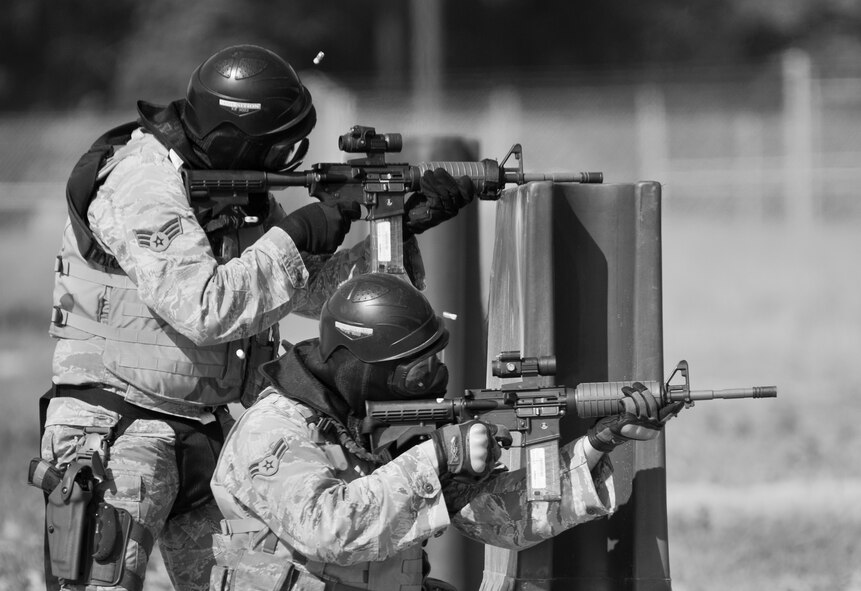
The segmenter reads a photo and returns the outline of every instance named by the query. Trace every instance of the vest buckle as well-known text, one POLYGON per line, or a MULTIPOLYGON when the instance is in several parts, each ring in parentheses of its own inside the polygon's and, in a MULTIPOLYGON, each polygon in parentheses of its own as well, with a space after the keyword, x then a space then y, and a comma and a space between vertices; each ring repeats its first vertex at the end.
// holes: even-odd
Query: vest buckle
POLYGON ((51 323, 58 327, 64 327, 66 323, 68 312, 64 310, 59 306, 54 306, 52 310, 51 323))
POLYGON ((69 269, 69 265, 68 261, 64 260, 62 256, 56 255, 54 263, 54 272, 61 275, 68 275, 69 269))

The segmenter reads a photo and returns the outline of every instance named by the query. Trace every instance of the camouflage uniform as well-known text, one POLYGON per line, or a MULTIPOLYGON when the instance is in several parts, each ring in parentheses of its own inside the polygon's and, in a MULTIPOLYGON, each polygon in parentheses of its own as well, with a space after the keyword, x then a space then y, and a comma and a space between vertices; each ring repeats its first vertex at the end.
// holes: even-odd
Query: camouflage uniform
MULTIPOLYGON (((98 267, 84 262, 68 223, 59 257, 54 318, 63 317, 63 325, 55 321, 50 331, 57 339, 53 363, 53 383, 60 385, 98 385, 136 406, 209 424, 216 419, 215 409, 239 400, 242 380, 257 373, 244 361, 248 343, 293 310, 315 315, 327 294, 352 272, 361 271, 365 255, 361 248, 340 251, 331 257, 302 256, 285 231, 271 226, 284 213, 271 198, 271 216, 237 258, 228 261, 218 260, 187 199, 178 169, 167 149, 151 135, 137 129, 128 143, 116 152, 99 175, 105 180, 89 207, 88 219, 94 235, 105 251, 115 257, 122 271, 98 267), (197 371, 206 355, 211 367, 229 366, 235 369, 229 379, 197 371), (169 364, 153 353, 155 345, 173 356, 169 364), (122 330, 142 338, 116 339, 122 330), (302 258, 315 272, 311 278, 302 258), (90 290, 87 294, 75 293, 78 288, 90 290)), ((129 510, 157 540, 174 585, 179 589, 206 589, 211 563, 211 535, 221 518, 214 501, 182 515, 170 515, 179 486, 174 430, 161 420, 137 420, 116 440, 110 451, 108 480, 101 485, 108 501, 129 510)), ((69 397, 51 399, 42 444, 42 457, 62 467, 75 457, 84 427, 116 425, 119 413, 69 397)), ((143 579, 150 548, 139 548, 134 540, 127 551, 126 568, 143 579)))
POLYGON ((320 591, 327 580, 331 589, 349 588, 408 591, 422 588, 422 543, 452 525, 479 542, 515 549, 527 548, 566 529, 613 512, 615 503, 609 460, 605 459, 590 473, 580 440, 564 446, 561 453, 563 502, 535 504, 531 513, 525 513, 526 478, 523 470, 500 473, 472 489, 460 510, 448 505, 450 490, 440 481, 434 447, 430 441, 416 445, 389 462, 375 463, 349 435, 351 428, 319 414, 318 401, 330 395, 302 366, 302 343, 276 361, 292 382, 285 396, 271 388, 240 419, 227 437, 212 482, 212 490, 225 518, 222 535, 216 536, 217 567, 213 570, 212 590, 252 588, 262 590, 320 591))

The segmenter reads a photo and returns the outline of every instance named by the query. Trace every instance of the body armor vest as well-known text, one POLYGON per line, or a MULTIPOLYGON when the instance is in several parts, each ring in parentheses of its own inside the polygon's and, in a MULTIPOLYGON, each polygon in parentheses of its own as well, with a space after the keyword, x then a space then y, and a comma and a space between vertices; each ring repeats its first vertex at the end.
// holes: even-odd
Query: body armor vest
POLYGON ((256 380, 256 364, 274 358, 276 338, 269 338, 269 334, 211 346, 197 346, 152 312, 140 299, 135 284, 123 273, 85 261, 78 250, 70 224, 64 233, 63 246, 55 264, 54 306, 49 334, 64 339, 83 340, 98 337, 104 339, 102 358, 106 368, 119 379, 150 395, 171 399, 176 399, 203 406, 212 406, 238 401, 241 386, 253 397, 262 389, 260 381, 256 380))
MULTIPOLYGON (((277 325, 257 336, 212 346, 198 346, 178 332, 146 306, 139 298, 136 286, 118 266, 113 256, 100 249, 85 224, 87 210, 107 170, 102 168, 97 175, 91 174, 93 163, 77 168, 70 179, 68 197, 70 220, 66 227, 60 252, 55 263, 55 283, 50 334, 59 338, 75 340, 104 339, 102 358, 105 368, 119 380, 149 395, 204 406, 214 406, 242 400, 248 406, 263 387, 263 381, 257 370, 258 365, 275 357, 278 342, 277 325), (87 236, 86 251, 82 253, 82 236, 87 236), (83 178, 81 170, 89 171, 83 178)), ((217 233, 218 245, 231 244, 227 258, 237 256, 265 232, 262 224, 235 229, 220 229, 217 233)), ((120 145, 101 139, 101 150, 91 149, 90 159, 101 164, 120 145)), ((131 403, 136 402, 133 391, 125 395, 131 403)), ((220 247, 222 264, 228 250, 220 247)), ((104 137, 117 137, 113 130, 104 137)))

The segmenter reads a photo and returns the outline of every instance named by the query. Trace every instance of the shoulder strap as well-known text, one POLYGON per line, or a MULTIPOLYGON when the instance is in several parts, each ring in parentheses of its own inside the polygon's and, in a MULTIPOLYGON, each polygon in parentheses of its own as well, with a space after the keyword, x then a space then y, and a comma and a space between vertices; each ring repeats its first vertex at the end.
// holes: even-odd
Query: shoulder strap
POLYGON ((66 196, 70 219, 79 249, 85 260, 104 266, 113 268, 117 266, 116 260, 102 249, 94 238, 87 219, 87 211, 98 187, 97 179, 99 171, 117 147, 127 143, 133 131, 140 125, 134 121, 113 128, 98 138, 76 164, 67 183, 66 196))

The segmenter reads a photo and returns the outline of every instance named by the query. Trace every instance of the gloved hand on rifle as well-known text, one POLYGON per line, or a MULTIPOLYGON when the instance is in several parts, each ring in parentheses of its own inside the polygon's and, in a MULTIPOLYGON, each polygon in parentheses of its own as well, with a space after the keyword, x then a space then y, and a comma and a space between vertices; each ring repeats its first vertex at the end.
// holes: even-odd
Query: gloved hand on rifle
POLYGON ((420 191, 412 194, 405 203, 404 225, 405 239, 410 234, 418 234, 455 216, 460 209, 470 203, 475 198, 475 187, 469 176, 463 176, 457 179, 442 168, 425 171, 420 180, 420 191))
POLYGON ((361 207, 357 202, 339 201, 308 204, 292 212, 276 223, 278 227, 282 228, 291 238, 296 245, 299 251, 317 254, 326 254, 333 253, 343 241, 350 228, 352 222, 361 217, 361 207))
POLYGON ((504 446, 511 444, 511 437, 507 430, 496 425, 475 420, 462 423, 443 426, 430 434, 435 447, 441 475, 447 473, 453 476, 464 476, 476 479, 481 479, 490 474, 501 455, 500 443, 504 446))
POLYGON ((677 402, 662 408, 659 402, 646 386, 639 382, 635 382, 630 386, 624 386, 621 391, 626 395, 621 401, 625 410, 621 413, 600 418, 587 432, 588 441, 596 450, 607 453, 628 440, 646 441, 656 438, 665 424, 682 409, 684 402, 677 402))

